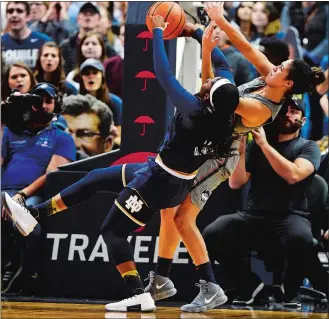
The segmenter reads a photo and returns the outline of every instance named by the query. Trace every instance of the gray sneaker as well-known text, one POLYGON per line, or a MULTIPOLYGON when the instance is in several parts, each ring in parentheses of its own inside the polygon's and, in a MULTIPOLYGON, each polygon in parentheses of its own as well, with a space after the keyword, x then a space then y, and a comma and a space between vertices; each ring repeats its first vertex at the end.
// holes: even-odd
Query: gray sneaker
POLYGON ((163 277, 159 275, 155 274, 155 272, 151 271, 150 272, 148 278, 145 280, 149 280, 149 283, 145 289, 146 294, 148 291, 151 295, 154 301, 155 301, 168 298, 176 294, 177 292, 176 288, 174 286, 173 282, 167 277, 163 277))
POLYGON ((185 312, 201 312, 209 310, 221 305, 225 303, 228 299, 224 292, 220 286, 211 282, 206 282, 205 280, 201 280, 195 285, 200 287, 200 291, 196 298, 189 304, 182 306, 181 310, 185 312))

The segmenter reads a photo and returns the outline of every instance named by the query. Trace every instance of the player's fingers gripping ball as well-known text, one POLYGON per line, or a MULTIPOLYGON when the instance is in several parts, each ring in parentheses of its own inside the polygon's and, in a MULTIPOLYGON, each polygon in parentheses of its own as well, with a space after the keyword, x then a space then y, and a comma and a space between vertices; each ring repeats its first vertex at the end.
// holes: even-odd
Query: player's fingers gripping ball
POLYGON ((165 24, 168 24, 164 30, 163 35, 164 39, 168 40, 175 38, 181 34, 184 28, 186 22, 186 18, 185 13, 181 6, 174 2, 155 2, 150 8, 146 16, 146 24, 150 32, 152 32, 154 25, 152 21, 152 16, 163 16, 165 24))

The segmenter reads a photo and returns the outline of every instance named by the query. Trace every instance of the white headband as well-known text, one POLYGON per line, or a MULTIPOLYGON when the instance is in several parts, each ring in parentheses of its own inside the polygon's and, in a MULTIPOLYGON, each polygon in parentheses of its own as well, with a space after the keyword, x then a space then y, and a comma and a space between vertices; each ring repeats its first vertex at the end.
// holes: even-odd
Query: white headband
POLYGON ((210 91, 210 102, 213 107, 214 107, 213 100, 212 102, 213 95, 216 89, 223 85, 228 84, 233 84, 230 81, 224 78, 220 78, 222 79, 217 80, 212 87, 210 91))

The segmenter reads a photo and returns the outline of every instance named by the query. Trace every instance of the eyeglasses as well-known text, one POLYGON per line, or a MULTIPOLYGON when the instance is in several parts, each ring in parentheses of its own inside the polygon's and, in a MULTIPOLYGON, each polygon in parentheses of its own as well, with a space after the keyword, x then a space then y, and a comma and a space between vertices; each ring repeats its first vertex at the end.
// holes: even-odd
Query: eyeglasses
POLYGON ((9 14, 13 14, 15 11, 19 14, 21 14, 25 12, 23 9, 17 8, 10 8, 12 9, 8 9, 6 12, 9 14))
POLYGON ((75 134, 76 138, 78 138, 83 141, 86 142, 91 142, 94 136, 101 136, 101 133, 97 133, 85 130, 78 130, 75 132, 70 132, 71 135, 75 134))

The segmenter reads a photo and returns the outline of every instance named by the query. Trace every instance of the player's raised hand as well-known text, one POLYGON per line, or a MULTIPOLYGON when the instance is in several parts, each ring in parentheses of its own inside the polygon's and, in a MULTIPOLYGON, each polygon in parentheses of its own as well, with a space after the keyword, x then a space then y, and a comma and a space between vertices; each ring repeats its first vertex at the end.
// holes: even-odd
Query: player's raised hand
POLYGON ((156 28, 158 28, 164 31, 169 23, 170 22, 165 22, 165 18, 159 15, 154 15, 156 16, 150 16, 153 27, 153 29, 156 28))
POLYGON ((206 28, 202 38, 202 50, 208 51, 210 52, 217 46, 219 38, 217 37, 213 37, 213 35, 214 31, 217 26, 215 22, 214 21, 210 21, 212 22, 206 28))
POLYGON ((204 4, 204 9, 207 13, 209 17, 212 21, 216 21, 217 23, 225 20, 224 13, 224 2, 208 2, 204 4))

